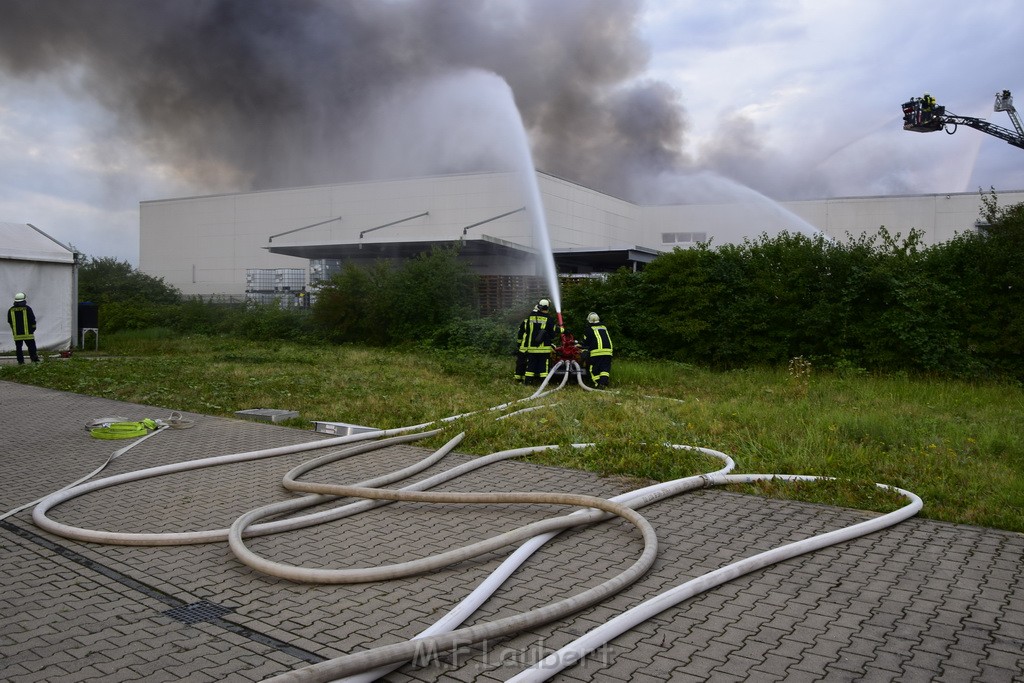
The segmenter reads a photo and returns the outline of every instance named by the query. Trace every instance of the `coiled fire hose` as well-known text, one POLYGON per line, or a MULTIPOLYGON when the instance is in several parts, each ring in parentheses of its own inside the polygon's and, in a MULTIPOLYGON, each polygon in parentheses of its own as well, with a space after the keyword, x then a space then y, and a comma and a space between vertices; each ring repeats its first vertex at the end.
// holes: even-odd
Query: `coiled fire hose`
MULTIPOLYGON (((353 485, 315 484, 297 481, 300 476, 322 465, 362 452, 437 435, 441 430, 418 431, 436 423, 453 421, 472 412, 429 423, 154 467, 72 486, 43 498, 33 512, 33 521, 44 530, 76 540, 123 545, 169 545, 214 542, 226 540, 241 562, 269 574, 297 581, 339 583, 382 580, 429 571, 515 542, 526 541, 499 568, 448 614, 409 641, 358 652, 269 678, 276 683, 298 681, 373 680, 411 660, 424 646, 438 651, 503 636, 556 620, 601 601, 636 581, 649 569, 657 554, 657 540, 652 526, 634 509, 682 492, 713 485, 778 478, 808 481, 822 477, 786 475, 728 475, 734 466, 730 456, 708 449, 677 445, 722 459, 726 466, 716 472, 653 485, 609 500, 573 494, 524 492, 500 493, 427 493, 426 489, 489 463, 557 447, 541 446, 493 453, 398 490, 379 488, 417 473, 441 459, 463 439, 461 433, 432 455, 413 466, 353 485), (347 569, 318 569, 295 567, 259 557, 245 546, 244 538, 291 530, 338 519, 397 500, 426 502, 563 504, 583 508, 571 514, 536 522, 437 556, 383 567, 347 569), (239 517, 229 529, 164 533, 123 533, 83 529, 51 520, 46 513, 63 502, 98 489, 182 471, 343 445, 346 449, 317 458, 292 469, 282 481, 287 489, 306 494, 298 498, 257 508, 239 517), (532 611, 461 629, 457 628, 536 550, 564 529, 605 519, 616 514, 637 527, 645 541, 642 554, 632 565, 605 583, 532 611), (321 512, 259 524, 257 520, 300 510, 342 497, 358 497, 364 500, 321 512)), ((910 492, 894 489, 912 501, 902 509, 859 524, 777 548, 732 564, 681 585, 626 612, 515 677, 516 681, 542 681, 640 622, 704 590, 773 563, 885 528, 917 513, 922 501, 910 492)), ((557 364, 533 396, 487 410, 503 410, 518 402, 538 399, 566 386, 571 371, 564 372, 558 388, 547 390, 557 364)), ((578 384, 587 388, 577 371, 578 384)), ((505 413, 500 420, 518 413, 505 413)))

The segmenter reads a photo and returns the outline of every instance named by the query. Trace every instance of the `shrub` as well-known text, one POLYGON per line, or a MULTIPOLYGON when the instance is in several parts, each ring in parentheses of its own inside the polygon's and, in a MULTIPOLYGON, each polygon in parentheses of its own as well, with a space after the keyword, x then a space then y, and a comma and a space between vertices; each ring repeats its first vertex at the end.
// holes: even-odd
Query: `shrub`
POLYGON ((316 337, 309 312, 305 309, 293 308, 282 308, 276 305, 255 305, 251 304, 246 307, 244 315, 240 315, 236 327, 233 331, 246 339, 254 341, 289 340, 310 340, 316 337))
POLYGON ((96 258, 92 257, 87 259, 78 267, 78 285, 79 299, 99 304, 137 302, 153 305, 165 305, 179 303, 181 296, 180 291, 176 288, 166 284, 162 278, 156 278, 135 269, 126 261, 120 261, 111 257, 96 258))
POLYGON ((881 227, 878 233, 841 242, 786 233, 713 249, 707 244, 658 256, 640 273, 619 272, 606 278, 568 283, 564 299, 573 319, 597 309, 610 328, 618 351, 722 368, 785 364, 792 357, 812 358, 823 366, 968 375, 990 372, 1024 377, 1024 206, 995 208, 985 204, 992 224, 984 234, 965 234, 947 243, 924 248, 917 230, 904 238, 881 227))
POLYGON ((337 343, 356 341, 380 345, 387 341, 387 305, 385 297, 390 270, 383 261, 372 267, 365 268, 349 263, 336 275, 319 289, 313 311, 313 322, 326 338, 337 343))
POLYGON ((325 337, 336 342, 357 342, 381 345, 424 342, 430 340, 439 329, 449 326, 452 322, 471 318, 475 307, 476 278, 467 265, 458 260, 456 249, 434 249, 395 268, 380 260, 368 268, 349 264, 320 289, 313 312, 313 320, 325 337))
POLYGON ((510 327, 506 322, 489 318, 477 318, 452 321, 436 330, 430 338, 430 345, 435 348, 453 350, 472 350, 495 356, 513 356, 517 349, 515 335, 510 333, 510 327))

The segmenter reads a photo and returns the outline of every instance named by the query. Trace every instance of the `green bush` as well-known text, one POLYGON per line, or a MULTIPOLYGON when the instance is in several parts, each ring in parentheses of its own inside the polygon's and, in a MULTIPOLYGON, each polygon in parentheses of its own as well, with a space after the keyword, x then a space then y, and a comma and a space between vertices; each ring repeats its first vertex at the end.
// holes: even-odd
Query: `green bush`
POLYGON ((208 303, 200 297, 189 297, 178 305, 166 309, 169 325, 179 332, 188 334, 192 333, 211 334, 229 332, 233 329, 233 324, 239 317, 240 306, 208 303))
POLYGON ((319 289, 313 309, 312 320, 326 338, 336 343, 357 341, 381 346, 389 341, 387 334, 388 322, 387 294, 390 269, 385 262, 379 262, 374 267, 365 268, 349 263, 336 275, 319 289))
POLYGON ((156 327, 167 327, 169 322, 167 314, 174 307, 158 304, 151 304, 141 301, 111 301, 100 305, 97 310, 100 325, 102 330, 110 333, 123 331, 140 330, 156 327))
POLYGON ((471 350, 495 356, 513 356, 517 349, 515 335, 510 332, 510 326, 503 321, 490 318, 478 318, 452 321, 436 330, 430 338, 430 346, 440 349, 455 350, 471 350))
POLYGON ((232 331, 246 339, 253 341, 292 340, 296 341, 315 340, 317 336, 309 311, 299 308, 282 308, 274 304, 262 305, 246 305, 243 315, 239 315, 232 331))
POLYGON ((596 312, 612 334, 612 339, 616 354, 637 357, 645 356, 650 353, 651 333, 650 320, 644 312, 648 311, 645 279, 641 273, 622 269, 603 278, 565 279, 562 283, 562 297, 564 312, 564 323, 569 332, 581 335, 589 312, 596 312))
POLYGON ((603 280, 568 281, 563 295, 571 320, 582 319, 588 310, 597 310, 613 332, 617 354, 655 357, 720 368, 782 365, 795 356, 807 358, 826 368, 924 372, 963 376, 996 375, 1024 378, 1024 204, 998 208, 993 197, 982 199, 990 226, 985 232, 964 234, 946 243, 925 248, 917 230, 902 238, 880 227, 879 233, 842 242, 785 233, 712 249, 708 244, 660 255, 640 273, 618 272, 603 280))
POLYGON ((377 345, 402 344, 420 344, 429 341, 440 329, 448 327, 454 321, 471 319, 475 310, 476 277, 465 263, 459 261, 457 249, 434 249, 396 267, 380 260, 368 268, 349 264, 319 290, 313 310, 313 321, 327 339, 337 342, 356 342, 377 345))
POLYGON ((389 285, 390 332, 393 338, 412 342, 428 339, 437 329, 448 325, 451 321, 473 317, 477 308, 475 300, 477 279, 466 263, 458 261, 458 249, 435 249, 427 253, 421 254, 394 270, 389 285))
POLYGON ((163 278, 156 278, 135 269, 126 261, 120 261, 111 257, 88 258, 78 267, 78 286, 79 300, 101 304, 136 302, 154 305, 166 305, 178 303, 181 297, 180 291, 164 282, 163 278))

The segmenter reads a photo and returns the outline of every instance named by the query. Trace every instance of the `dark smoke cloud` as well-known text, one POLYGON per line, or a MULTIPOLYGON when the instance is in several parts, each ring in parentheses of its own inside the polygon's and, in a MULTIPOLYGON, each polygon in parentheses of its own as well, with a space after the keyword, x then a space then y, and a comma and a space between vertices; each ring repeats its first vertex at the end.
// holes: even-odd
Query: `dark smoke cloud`
POLYGON ((369 129, 378 134, 382 113, 413 102, 424 110, 403 112, 406 119, 439 117, 428 134, 462 141, 474 126, 472 105, 438 114, 416 93, 423 83, 468 69, 492 70, 508 82, 531 138, 537 168, 627 198, 635 193, 638 174, 685 168, 689 163, 682 151, 687 125, 678 94, 665 83, 642 80, 650 54, 638 31, 639 0, 521 0, 458 2, 441 0, 0 0, 0 69, 10 77, 25 79, 62 77, 68 89, 97 101, 117 116, 116 136, 130 136, 148 155, 173 163, 181 175, 199 187, 217 191, 305 185, 418 173, 486 170, 497 161, 475 148, 433 159, 397 159, 382 166, 365 138, 369 129))

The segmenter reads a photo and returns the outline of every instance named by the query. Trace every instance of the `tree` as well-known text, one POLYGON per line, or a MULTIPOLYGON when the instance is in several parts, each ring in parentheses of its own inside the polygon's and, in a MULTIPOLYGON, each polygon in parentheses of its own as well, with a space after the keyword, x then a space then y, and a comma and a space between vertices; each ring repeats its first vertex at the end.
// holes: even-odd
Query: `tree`
POLYGON ((312 310, 313 321, 327 338, 335 342, 356 342, 378 344, 386 344, 388 340, 386 315, 389 311, 385 297, 392 272, 385 261, 379 261, 368 267, 361 267, 348 262, 341 271, 320 287, 312 310))
POLYGON ((427 339, 437 330, 456 320, 465 320, 476 316, 476 301, 477 277, 466 263, 458 259, 458 247, 448 248, 433 247, 429 252, 420 254, 404 263, 401 268, 394 271, 390 283, 389 309, 390 333, 397 341, 421 341, 427 339))
POLYGON ((454 322, 476 317, 475 295, 477 278, 468 265, 458 259, 458 250, 435 248, 395 266, 385 261, 377 261, 368 266, 348 264, 319 290, 313 310, 313 319, 326 337, 337 342, 360 342, 380 345, 423 342, 454 322))
POLYGON ((179 303, 181 299, 181 291, 165 283, 163 279, 151 276, 134 269, 127 261, 120 261, 112 257, 90 258, 79 267, 78 276, 79 299, 99 304, 114 303, 141 302, 158 305, 179 303))

